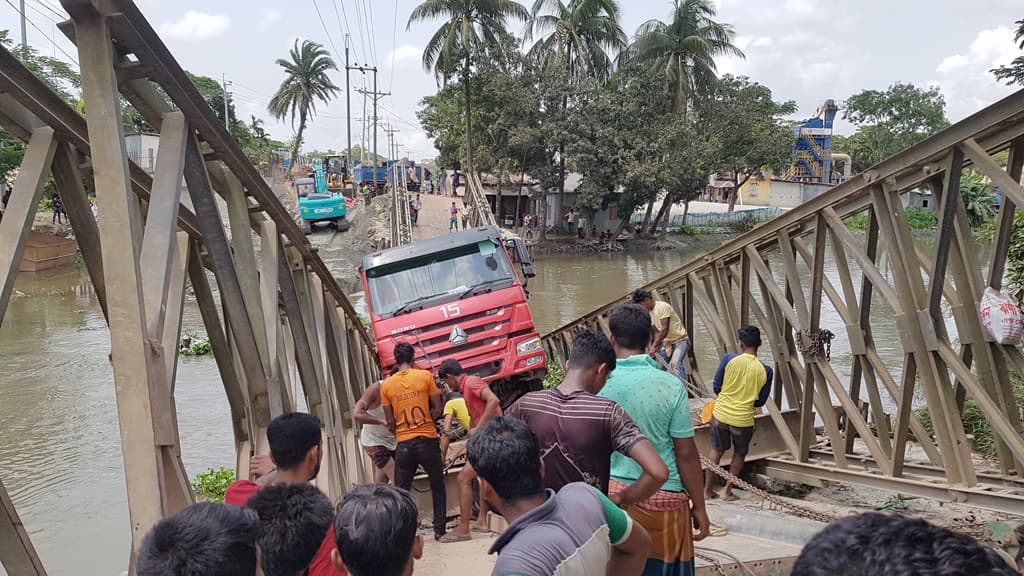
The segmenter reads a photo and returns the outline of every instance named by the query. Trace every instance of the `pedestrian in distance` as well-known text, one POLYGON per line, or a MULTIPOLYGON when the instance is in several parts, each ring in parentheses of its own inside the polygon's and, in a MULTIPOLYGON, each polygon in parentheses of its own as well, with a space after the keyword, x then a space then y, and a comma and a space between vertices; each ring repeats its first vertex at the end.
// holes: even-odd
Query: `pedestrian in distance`
POLYGON ((437 192, 439 196, 445 196, 447 193, 447 178, 448 178, 446 170, 442 168, 439 171, 437 178, 437 192))
POLYGON ((507 413, 526 422, 539 439, 545 468, 545 487, 556 491, 573 482, 584 482, 606 494, 609 490, 611 455, 619 454, 636 461, 641 471, 631 486, 611 498, 617 505, 626 507, 645 499, 658 491, 669 476, 667 466, 627 412, 617 402, 597 396, 616 367, 615 352, 610 341, 602 332, 586 330, 575 336, 566 366, 564 379, 556 388, 526 394, 510 407, 507 413))
POLYGON ((423 192, 429 195, 433 194, 433 183, 428 174, 422 185, 423 192))
POLYGON ((161 520, 155 524, 146 536, 140 549, 137 562, 137 576, 253 576, 258 568, 256 538, 259 520, 253 511, 217 503, 197 503, 161 520))
POLYGON ((1019 572, 996 552, 983 546, 969 536, 914 518, 870 512, 841 519, 828 525, 805 545, 793 568, 792 576, 858 576, 870 574, 883 574, 891 576, 1019 576, 1019 572))
POLYGON ((355 405, 354 416, 355 421, 362 425, 359 437, 360 444, 375 466, 375 482, 380 483, 394 482, 394 475, 395 467, 394 458, 397 442, 393 433, 388 429, 383 407, 381 403, 380 392, 381 382, 376 382, 367 388, 355 405))
POLYGON ((464 203, 460 213, 462 225, 462 229, 465 230, 468 228, 469 209, 464 203))
POLYGON ((52 211, 53 211, 51 223, 63 224, 63 220, 64 212, 62 200, 60 194, 56 192, 51 195, 52 201, 52 211))
MULTIPOLYGON (((260 564, 263 576, 291 576, 304 573, 319 550, 324 547, 328 559, 333 538, 329 541, 324 540, 330 530, 334 514, 330 500, 316 487, 307 483, 295 484, 278 484, 266 487, 255 494, 246 502, 245 507, 255 512, 259 518, 256 542, 260 552, 260 564)), ((334 562, 329 562, 331 569, 334 562)))
POLYGON ((468 459, 479 473, 481 498, 487 500, 509 523, 508 527, 495 541, 489 552, 500 554, 491 576, 638 576, 642 573, 651 541, 643 527, 630 521, 625 512, 598 490, 584 483, 567 484, 559 492, 544 488, 540 443, 525 423, 511 416, 501 416, 491 420, 469 439, 468 459))
POLYGON ((413 200, 410 205, 411 219, 412 226, 416 226, 418 222, 418 215, 422 207, 422 202, 419 193, 413 200))
POLYGON ((451 206, 449 209, 449 232, 458 232, 458 222, 459 210, 455 202, 452 202, 451 206))
MULTIPOLYGON (((267 427, 267 439, 270 449, 270 458, 260 454, 252 459, 250 467, 258 477, 255 481, 244 479, 233 482, 225 491, 225 504, 243 506, 256 494, 267 487, 278 485, 308 485, 319 473, 322 460, 322 434, 319 421, 316 417, 305 413, 293 412, 283 414, 273 419, 267 427)), ((321 537, 319 547, 311 560, 307 560, 309 576, 339 576, 330 559, 330 552, 334 545, 334 537, 328 526, 327 533, 321 537)))
POLYGON ((446 510, 446 499, 443 464, 435 421, 442 416, 441 394, 433 375, 428 371, 415 368, 414 362, 415 351, 409 343, 400 343, 394 347, 394 361, 399 371, 382 382, 381 397, 388 428, 396 435, 397 443, 395 458, 395 485, 405 490, 409 490, 418 467, 422 467, 427 474, 432 495, 433 511, 433 525, 435 540, 445 536, 446 510))
MULTIPOLYGON (((466 373, 459 362, 454 359, 446 359, 441 366, 437 376, 451 388, 462 393, 471 424, 469 435, 471 436, 491 419, 502 414, 500 400, 490 388, 489 384, 480 377, 466 373)), ((460 510, 459 525, 448 534, 441 541, 445 543, 463 541, 471 539, 471 519, 473 500, 473 481, 477 479, 477 473, 468 461, 460 471, 458 479, 460 498, 460 510)), ((487 502, 481 498, 476 529, 482 532, 489 532, 487 517, 488 511, 487 502)))
MULTIPOLYGON (((740 476, 754 431, 754 418, 755 408, 766 405, 770 393, 773 374, 772 369, 758 359, 757 354, 762 342, 759 329, 753 326, 744 326, 738 330, 738 338, 741 354, 727 353, 722 359, 713 381, 713 389, 717 396, 712 414, 711 429, 711 440, 712 448, 707 458, 715 464, 719 463, 724 453, 731 448, 733 453, 729 468, 731 475, 740 476)), ((705 498, 718 497, 713 491, 714 472, 710 469, 706 471, 705 498)), ((727 500, 735 500, 731 482, 727 482, 721 497, 727 500)))
POLYGON ((331 555, 338 570, 353 576, 412 576, 415 562, 422 557, 424 544, 422 537, 418 532, 418 513, 416 501, 408 491, 398 488, 380 485, 354 486, 343 498, 334 521, 334 533, 336 537, 336 549, 331 555))
MULTIPOLYGON (((627 304, 612 310, 609 319, 609 328, 618 366, 599 395, 619 404, 633 419, 668 467, 669 478, 655 494, 626 510, 634 520, 646 528, 653 542, 644 574, 648 576, 692 576, 695 572, 693 543, 708 536, 710 523, 705 506, 700 456, 695 443, 686 387, 677 378, 659 369, 647 352, 651 338, 651 319, 646 309, 636 304, 627 304)), ((625 489, 641 475, 638 464, 616 452, 611 459, 610 496, 625 489)))
POLYGON ((668 365, 669 371, 676 375, 685 385, 687 381, 686 366, 686 358, 690 348, 690 343, 687 331, 679 316, 668 302, 655 300, 651 292, 643 289, 636 289, 632 294, 630 299, 633 303, 641 305, 648 310, 654 332, 653 340, 649 352, 652 358, 659 357, 668 365))

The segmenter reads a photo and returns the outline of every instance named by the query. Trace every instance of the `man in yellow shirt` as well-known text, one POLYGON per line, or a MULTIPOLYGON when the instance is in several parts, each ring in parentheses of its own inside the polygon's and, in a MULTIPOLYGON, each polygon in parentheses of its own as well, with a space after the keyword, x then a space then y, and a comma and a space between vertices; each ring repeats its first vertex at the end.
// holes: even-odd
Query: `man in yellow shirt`
MULTIPOLYGON (((712 414, 711 427, 712 449, 707 458, 718 465, 724 453, 732 447, 733 453, 729 468, 731 474, 738 477, 742 471, 754 429, 754 408, 763 406, 768 400, 774 371, 757 358, 758 350, 762 343, 759 329, 753 326, 744 326, 737 331, 741 354, 727 354, 722 360, 713 381, 713 389, 717 396, 712 414)), ((705 496, 708 500, 716 496, 713 492, 714 473, 709 468, 705 473, 705 496)), ((722 496, 727 500, 736 500, 730 481, 726 485, 722 496)))
POLYGON ((643 306, 650 312, 654 336, 650 348, 652 358, 657 354, 668 364, 670 372, 676 374, 685 385, 687 379, 685 359, 690 347, 690 343, 686 329, 679 316, 668 302, 656 301, 650 291, 638 289, 633 292, 631 298, 632 302, 643 306))
POLYGON ((461 440, 467 437, 471 428, 471 417, 464 397, 459 392, 449 392, 446 396, 443 412, 444 416, 440 445, 442 456, 447 463, 447 454, 450 443, 461 440))

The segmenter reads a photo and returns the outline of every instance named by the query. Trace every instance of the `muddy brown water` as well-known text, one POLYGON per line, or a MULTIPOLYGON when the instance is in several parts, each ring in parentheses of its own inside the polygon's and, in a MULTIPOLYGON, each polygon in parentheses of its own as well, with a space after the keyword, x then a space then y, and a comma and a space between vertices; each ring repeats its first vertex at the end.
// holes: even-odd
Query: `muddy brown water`
MULTIPOLYGON (((130 538, 112 372, 108 361, 109 335, 86 272, 78 267, 45 273, 21 275, 0 331, 0 474, 50 574, 85 573, 111 575, 125 571, 130 538)), ((722 237, 703 238, 688 249, 680 251, 543 257, 536 262, 537 277, 530 282, 531 306, 538 329, 544 333, 628 292, 718 245, 722 237)), ((214 466, 231 466, 233 451, 227 405, 212 356, 181 358, 178 369, 177 400, 183 459, 190 476, 214 466)), ((903 359, 893 315, 875 300, 873 330, 880 353, 898 380, 903 359)), ((833 366, 842 378, 849 375, 850 363, 842 322, 830 305, 823 310, 823 324, 840 336, 833 345, 833 366)), ((700 328, 694 336, 700 371, 709 381, 718 362, 714 348, 700 343, 707 336, 700 328)), ((193 302, 184 309, 184 331, 203 332, 199 312, 193 302)), ((826 275, 836 279, 835 262, 826 263, 826 275)), ((770 262, 779 279, 779 262, 770 262)))

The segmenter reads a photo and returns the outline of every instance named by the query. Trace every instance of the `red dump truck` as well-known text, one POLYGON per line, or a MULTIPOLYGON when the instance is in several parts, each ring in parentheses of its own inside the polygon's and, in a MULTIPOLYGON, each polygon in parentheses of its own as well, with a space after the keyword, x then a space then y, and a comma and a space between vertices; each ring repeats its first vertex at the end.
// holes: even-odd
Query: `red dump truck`
POLYGON ((436 372, 443 360, 450 358, 458 360, 465 370, 486 379, 506 407, 524 393, 540 389, 547 370, 546 358, 527 303, 526 283, 534 274, 528 252, 520 239, 504 240, 496 227, 483 227, 399 246, 366 256, 360 269, 378 355, 385 372, 394 365, 393 349, 398 343, 407 342, 416 350, 415 366, 436 372))

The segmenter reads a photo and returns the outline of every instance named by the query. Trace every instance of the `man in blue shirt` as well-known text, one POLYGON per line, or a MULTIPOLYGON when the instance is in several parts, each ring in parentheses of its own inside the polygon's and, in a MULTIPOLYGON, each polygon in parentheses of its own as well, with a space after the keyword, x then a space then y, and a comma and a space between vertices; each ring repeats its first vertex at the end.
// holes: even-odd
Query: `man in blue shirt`
MULTIPOLYGON (((754 409, 767 403, 773 371, 756 357, 762 342, 759 329, 753 326, 744 326, 737 331, 741 354, 730 353, 723 357, 713 382, 713 390, 718 395, 714 407, 711 425, 712 449, 707 458, 718 465, 723 454, 732 447, 733 453, 729 468, 732 475, 738 476, 742 471, 754 429, 754 409)), ((705 481, 705 499, 715 498, 713 487, 714 473, 708 468, 705 481)), ((736 500, 730 481, 726 484, 722 497, 727 500, 736 500)))
MULTIPOLYGON (((627 304, 613 310, 609 319, 610 332, 617 359, 617 366, 599 395, 613 400, 622 406, 655 448, 669 469, 669 479, 657 493, 627 510, 631 517, 651 534, 652 546, 645 570, 644 576, 692 576, 695 572, 693 543, 706 537, 709 532, 709 521, 703 499, 703 479, 699 455, 694 440, 686 388, 678 378, 659 369, 647 352, 652 337, 651 318, 646 308, 636 304, 627 304)), ((615 452, 612 456, 609 493, 613 494, 639 478, 640 468, 632 459, 615 452)))

